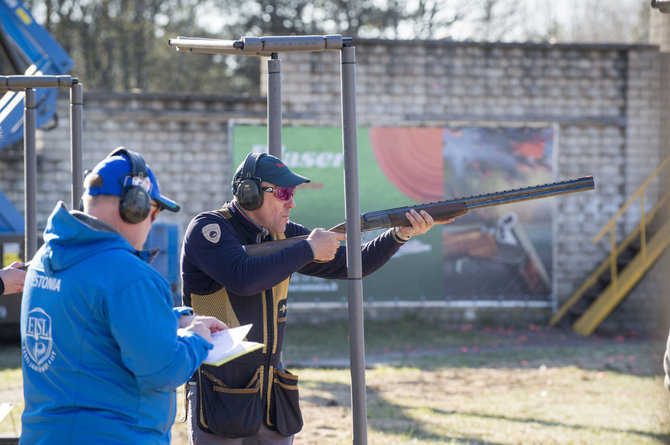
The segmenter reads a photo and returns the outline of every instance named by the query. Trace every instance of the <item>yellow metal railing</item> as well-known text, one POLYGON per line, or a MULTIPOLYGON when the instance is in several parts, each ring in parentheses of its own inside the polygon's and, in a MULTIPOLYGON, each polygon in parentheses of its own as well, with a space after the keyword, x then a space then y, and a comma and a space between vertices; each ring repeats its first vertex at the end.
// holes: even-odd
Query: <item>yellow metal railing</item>
MULTIPOLYGON (((644 194, 647 188, 651 183, 663 170, 670 162, 670 157, 667 157, 659 166, 617 212, 592 240, 595 244, 608 232, 610 233, 610 264, 612 283, 616 285, 617 276, 616 253, 616 223, 625 213, 638 198, 640 201, 640 236, 641 252, 642 258, 646 260, 646 229, 647 217, 652 217, 651 212, 648 216, 645 211, 645 199, 644 194)), ((661 201, 667 200, 667 194, 666 194, 661 201)), ((657 209, 662 206, 657 205, 653 208, 657 209)))
POLYGON ((584 336, 591 335, 605 319, 619 304, 641 279, 670 243, 670 225, 666 221, 656 233, 650 237, 647 246, 647 254, 645 258, 639 253, 623 268, 619 274, 616 288, 611 284, 604 289, 597 298, 573 325, 573 330, 584 336))
POLYGON ((669 156, 658 167, 605 225, 592 240, 596 244, 609 232, 610 248, 610 254, 596 269, 569 299, 564 303, 551 320, 551 324, 555 325, 598 279, 609 266, 611 279, 610 287, 617 295, 619 292, 619 277, 617 263, 618 256, 639 236, 640 240, 640 247, 641 267, 647 268, 651 266, 647 246, 647 224, 670 199, 670 191, 665 193, 650 212, 645 212, 645 192, 652 182, 670 162, 669 156), (617 245, 616 240, 616 225, 619 220, 638 199, 640 200, 640 222, 634 230, 617 245))

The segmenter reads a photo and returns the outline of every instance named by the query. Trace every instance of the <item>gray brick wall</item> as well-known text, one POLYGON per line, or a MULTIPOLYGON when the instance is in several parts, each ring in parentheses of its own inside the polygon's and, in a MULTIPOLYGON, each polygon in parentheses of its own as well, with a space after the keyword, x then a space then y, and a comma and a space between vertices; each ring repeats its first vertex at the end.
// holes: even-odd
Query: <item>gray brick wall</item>
MULTIPOLYGON (((662 116, 665 109, 663 91, 666 60, 656 46, 498 44, 365 40, 356 42, 358 124, 363 125, 523 125, 554 124, 558 135, 555 175, 557 180, 591 174, 595 175, 597 190, 593 193, 556 198, 554 286, 559 305, 565 301, 609 252, 609 238, 595 244, 591 240, 665 158, 662 116)), ((340 93, 337 80, 340 60, 337 53, 295 53, 281 55, 283 88, 290 101, 285 107, 286 115, 338 121, 340 93)), ((608 318, 610 327, 629 327, 637 322, 639 330, 652 330, 665 323, 658 311, 659 293, 648 289, 658 289, 659 274, 650 273, 646 284, 639 285, 617 312, 608 318)), ((617 239, 623 238, 640 219, 639 204, 635 204, 617 226, 617 239)), ((652 208, 660 191, 657 180, 646 194, 646 209, 652 208)))
MULTIPOLYGON (((595 244, 590 240, 667 155, 668 127, 664 122, 669 102, 663 86, 668 84, 668 57, 651 45, 553 45, 364 40, 356 42, 358 125, 403 125, 426 126, 463 125, 554 125, 558 139, 555 172, 556 180, 592 174, 596 177, 596 192, 556 198, 554 288, 559 302, 565 301, 609 251, 606 241, 595 244)), ((265 98, 237 98, 210 96, 85 94, 84 167, 89 168, 118 144, 140 151, 159 175, 162 191, 180 202, 185 209, 177 215, 160 216, 164 221, 178 223, 181 236, 189 220, 198 212, 215 207, 230 197, 229 186, 231 168, 228 147, 228 124, 235 119, 265 123, 265 98)), ((340 65, 339 52, 281 54, 284 125, 307 120, 321 124, 340 124, 340 65)), ((59 101, 60 126, 49 132, 39 132, 38 226, 41 230, 56 200, 69 200, 69 154, 68 101, 66 96, 59 101)), ((614 314, 610 321, 618 326, 629 325, 657 311, 660 295, 655 281, 630 296, 625 305, 638 308, 632 317, 627 309, 614 314)), ((0 154, 0 189, 22 210, 22 159, 12 150, 0 154)), ((639 212, 631 212, 616 229, 620 238, 638 221, 639 212)), ((655 187, 647 198, 650 207, 662 187, 655 187)))
MULTIPOLYGON (((162 193, 179 202, 183 210, 176 214, 161 214, 159 221, 178 224, 182 235, 190 219, 201 211, 217 207, 230 197, 230 154, 228 150, 228 125, 231 120, 247 117, 261 119, 265 114, 265 100, 260 98, 250 99, 215 97, 193 97, 177 95, 122 95, 85 93, 84 104, 83 167, 88 170, 118 145, 140 152, 158 176, 162 193)), ((64 96, 59 99, 59 125, 51 131, 38 131, 38 199, 38 229, 43 230, 48 216, 57 201, 62 199, 70 206, 70 182, 69 98, 64 96)), ((19 210, 23 210, 23 164, 22 151, 12 150, 12 155, 4 154, 0 152, 0 188, 19 210)))

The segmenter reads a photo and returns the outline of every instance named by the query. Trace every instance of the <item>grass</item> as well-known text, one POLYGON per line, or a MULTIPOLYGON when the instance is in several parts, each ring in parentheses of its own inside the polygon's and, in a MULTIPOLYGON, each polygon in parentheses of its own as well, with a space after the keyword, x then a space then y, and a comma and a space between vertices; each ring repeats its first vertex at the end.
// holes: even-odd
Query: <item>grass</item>
MULTIPOLYGON (((491 346, 510 345, 515 343, 515 339, 508 336, 496 336, 501 332, 509 331, 490 328, 489 332, 473 330, 471 325, 465 325, 457 328, 453 325, 440 323, 428 323, 409 316, 398 320, 369 322, 365 326, 366 353, 382 353, 401 350, 410 351, 418 347, 427 348, 452 347, 465 345, 480 346, 491 346)), ((344 321, 334 321, 322 324, 303 324, 289 325, 287 329, 287 337, 284 348, 284 357, 291 358, 296 357, 302 360, 311 357, 324 358, 348 356, 349 340, 348 324, 344 321)))
POLYGON ((14 407, 5 418, 0 423, 0 437, 16 437, 20 435, 21 416, 24 406, 22 392, 22 383, 21 360, 20 348, 17 342, 0 343, 0 402, 11 403, 14 407))
MULTIPOLYGON (((370 443, 403 444, 473 443, 478 444, 662 444, 670 441, 667 399, 660 377, 644 377, 565 366, 530 368, 444 368, 427 371, 419 367, 399 367, 381 366, 366 372, 367 394, 368 438, 370 443)), ((348 370, 317 370, 304 368, 297 370, 303 380, 301 395, 306 421, 305 429, 298 435, 297 443, 318 444, 351 444, 351 414, 348 410, 348 370), (325 423, 334 424, 339 436, 326 434, 325 423), (336 424, 332 419, 341 419, 336 424)))
MULTIPOLYGON (((615 444, 670 444, 670 395, 662 384, 662 356, 665 346, 664 339, 637 338, 633 333, 621 333, 615 336, 582 338, 567 332, 532 326, 525 329, 516 329, 435 323, 406 318, 400 321, 366 321, 366 361, 367 439, 370 444, 615 444)), ((301 404, 306 425, 295 440, 300 445, 351 444, 353 427, 348 362, 348 330, 344 321, 318 324, 289 324, 284 355, 288 369, 300 376, 301 404)), ((19 348, 15 345, 0 347, 0 401, 8 401, 21 385, 19 348)), ((0 436, 16 436, 20 430, 21 400, 15 400, 16 407, 0 424, 0 436)), ((187 443, 184 423, 173 426, 173 444, 187 443)))
MULTIPOLYGON (((397 322, 366 322, 366 386, 368 443, 392 444, 441 444, 445 443, 502 444, 670 444, 670 396, 663 385, 661 358, 665 345, 663 340, 639 339, 633 331, 606 337, 595 336, 585 339, 568 332, 533 326, 523 329, 494 327, 474 328, 470 325, 432 323, 407 318, 397 322)), ((285 356, 301 379, 301 399, 306 425, 295 441, 302 444, 351 444, 350 373, 348 369, 317 368, 336 351, 346 351, 348 342, 345 323, 335 322, 319 326, 305 325, 289 327, 285 356), (325 343, 333 346, 326 351, 319 350, 317 345, 325 343), (309 337, 310 342, 299 341, 309 337)))

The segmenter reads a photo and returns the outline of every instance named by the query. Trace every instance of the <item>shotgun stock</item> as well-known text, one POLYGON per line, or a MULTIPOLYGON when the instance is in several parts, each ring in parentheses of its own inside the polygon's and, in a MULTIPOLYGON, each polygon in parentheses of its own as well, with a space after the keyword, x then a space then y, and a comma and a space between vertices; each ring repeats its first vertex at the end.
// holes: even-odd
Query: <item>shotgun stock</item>
MULTIPOLYGON (((576 179, 492 193, 457 199, 369 212, 361 214, 361 231, 366 231, 392 227, 411 226, 409 221, 404 214, 413 209, 417 211, 426 210, 433 218, 437 222, 445 221, 451 218, 463 215, 470 210, 530 200, 539 199, 595 189, 593 176, 587 176, 576 179)), ((307 239, 307 235, 287 239, 247 245, 243 246, 247 254, 252 257, 270 254, 307 239)), ((346 223, 343 222, 329 230, 333 232, 346 233, 346 223)))

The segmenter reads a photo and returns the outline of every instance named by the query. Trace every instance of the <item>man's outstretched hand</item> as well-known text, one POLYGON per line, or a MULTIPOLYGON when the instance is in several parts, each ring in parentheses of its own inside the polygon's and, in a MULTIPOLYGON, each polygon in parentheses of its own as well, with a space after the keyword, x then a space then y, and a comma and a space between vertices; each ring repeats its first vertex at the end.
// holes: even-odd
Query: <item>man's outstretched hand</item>
POLYGON ((409 221, 413 225, 400 227, 398 229, 401 234, 406 237, 410 237, 423 234, 427 232, 436 224, 444 224, 452 222, 456 219, 454 217, 447 220, 436 222, 434 220, 429 213, 424 210, 418 212, 413 209, 406 213, 405 216, 409 221))

